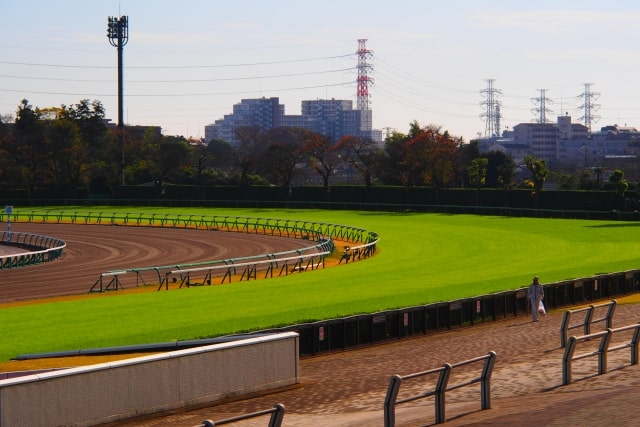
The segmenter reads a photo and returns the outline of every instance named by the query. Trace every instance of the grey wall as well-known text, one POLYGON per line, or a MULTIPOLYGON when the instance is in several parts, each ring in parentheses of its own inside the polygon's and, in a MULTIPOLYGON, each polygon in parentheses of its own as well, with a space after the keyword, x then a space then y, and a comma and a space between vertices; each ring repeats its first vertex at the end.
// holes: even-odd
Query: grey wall
POLYGON ((298 333, 289 332, 233 342, 136 358, 120 361, 26 376, 0 381, 0 427, 29 426, 86 426, 207 402, 214 402, 223 398, 295 384, 299 381, 298 356, 298 333))

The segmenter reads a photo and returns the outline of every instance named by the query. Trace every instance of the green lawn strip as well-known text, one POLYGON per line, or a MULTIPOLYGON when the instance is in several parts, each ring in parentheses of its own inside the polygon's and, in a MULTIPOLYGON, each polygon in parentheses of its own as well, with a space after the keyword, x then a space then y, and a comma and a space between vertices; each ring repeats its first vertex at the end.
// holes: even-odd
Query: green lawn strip
MULTIPOLYGON (((82 349, 109 346, 141 344, 209 337, 297 323, 456 299, 519 288, 528 285, 532 275, 539 275, 544 283, 608 272, 630 270, 638 267, 636 254, 640 253, 640 229, 636 223, 576 220, 496 217, 408 213, 404 214, 321 210, 284 210, 176 208, 161 210, 165 213, 297 219, 353 226, 380 233, 379 253, 373 258, 333 268, 266 280, 130 295, 107 294, 103 297, 0 309, 0 322, 5 332, 0 343, 0 361, 7 360, 19 354, 82 349)), ((81 212, 159 212, 158 208, 68 208, 64 211, 81 212)))

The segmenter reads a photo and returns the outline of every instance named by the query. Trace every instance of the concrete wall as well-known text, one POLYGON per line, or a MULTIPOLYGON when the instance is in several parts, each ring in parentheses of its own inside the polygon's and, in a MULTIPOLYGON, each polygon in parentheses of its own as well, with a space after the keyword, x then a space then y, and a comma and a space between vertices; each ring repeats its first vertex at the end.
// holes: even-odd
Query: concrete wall
POLYGON ((299 381, 298 357, 299 351, 298 333, 289 332, 227 343, 142 357, 126 360, 32 375, 0 381, 0 427, 31 426, 88 426, 200 403, 212 402, 228 397, 295 384, 299 381))

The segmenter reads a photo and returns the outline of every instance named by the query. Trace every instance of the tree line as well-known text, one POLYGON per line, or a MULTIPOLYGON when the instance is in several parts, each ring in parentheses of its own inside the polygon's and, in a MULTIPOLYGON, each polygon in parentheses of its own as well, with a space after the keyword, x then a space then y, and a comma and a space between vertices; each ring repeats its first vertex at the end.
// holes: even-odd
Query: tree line
MULTIPOLYGON (((148 128, 142 132, 134 132, 131 127, 120 128, 106 126, 104 106, 98 101, 80 100, 76 105, 47 108, 34 108, 26 99, 21 101, 12 124, 0 121, 0 189, 24 189, 31 191, 37 188, 73 189, 90 188, 91 193, 109 193, 121 185, 133 185, 169 183, 205 187, 215 185, 271 185, 286 188, 304 183, 311 175, 321 182, 327 195, 333 183, 346 173, 362 185, 430 186, 436 189, 449 188, 499 188, 530 187, 534 193, 541 191, 546 180, 552 175, 545 161, 528 156, 522 165, 516 165, 511 156, 499 151, 480 153, 475 142, 467 143, 434 125, 422 126, 416 121, 410 124, 407 133, 395 131, 387 136, 382 146, 365 137, 347 136, 337 141, 303 128, 283 127, 265 130, 258 126, 246 126, 235 129, 240 144, 233 146, 222 140, 202 141, 190 140, 182 136, 167 136, 148 128), (527 179, 516 179, 516 172, 519 167, 529 175, 527 179)), ((593 180, 583 176, 580 181, 573 181, 584 188, 593 187, 593 180)), ((627 182, 618 173, 615 177, 618 186, 627 182)))

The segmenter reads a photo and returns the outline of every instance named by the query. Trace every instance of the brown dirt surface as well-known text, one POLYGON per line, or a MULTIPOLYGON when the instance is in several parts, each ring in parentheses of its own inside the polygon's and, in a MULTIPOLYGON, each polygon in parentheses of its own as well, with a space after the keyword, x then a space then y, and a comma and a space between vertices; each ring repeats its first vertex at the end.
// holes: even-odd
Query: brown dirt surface
MULTIPOLYGON (((491 409, 481 411, 479 385, 473 385, 448 392, 446 399, 446 426, 640 426, 640 411, 636 405, 640 398, 640 370, 638 365, 631 365, 629 348, 609 354, 607 374, 597 375, 597 358, 591 357, 574 362, 572 383, 562 387, 562 359, 565 351, 560 346, 560 327, 565 309, 551 312, 535 324, 523 316, 377 345, 372 347, 301 359, 300 364, 300 384, 284 389, 216 404, 183 409, 119 422, 109 425, 158 427, 162 426, 189 427, 199 425, 204 419, 217 420, 273 407, 277 403, 283 403, 287 409, 282 426, 383 426, 383 404, 390 377, 395 374, 404 375, 440 367, 445 363, 454 363, 484 355, 491 351, 498 353, 491 383, 491 409)), ((425 426, 435 424, 434 399, 430 397, 397 407, 396 426, 425 426)), ((614 328, 639 322, 640 306, 634 298, 621 298, 615 312, 614 328)), ((434 381, 408 383, 401 392, 417 393, 433 390, 434 381)), ((79 225, 80 230, 74 239, 94 242, 94 236, 79 225)), ((451 378, 451 384, 466 380, 478 374, 465 371, 451 378)), ((264 417, 239 424, 245 427, 267 425, 264 417)), ((113 234, 125 227, 106 228, 111 239, 121 240, 113 234)), ((32 278, 32 283, 47 282, 47 274, 32 278)), ((593 350, 594 343, 580 347, 579 353, 593 350)), ((139 263, 125 253, 114 256, 139 263)), ((144 232, 135 240, 146 246, 144 232)), ((65 360, 65 364, 84 364, 79 360, 65 360)), ((82 256, 75 263, 92 264, 82 256)), ((87 292, 86 278, 79 290, 87 292)), ((60 233, 52 232, 48 234, 65 239, 60 233)), ((108 268, 100 267, 104 270, 122 266, 110 264, 108 268)), ((186 238, 183 243, 188 245, 191 238, 186 238)))

